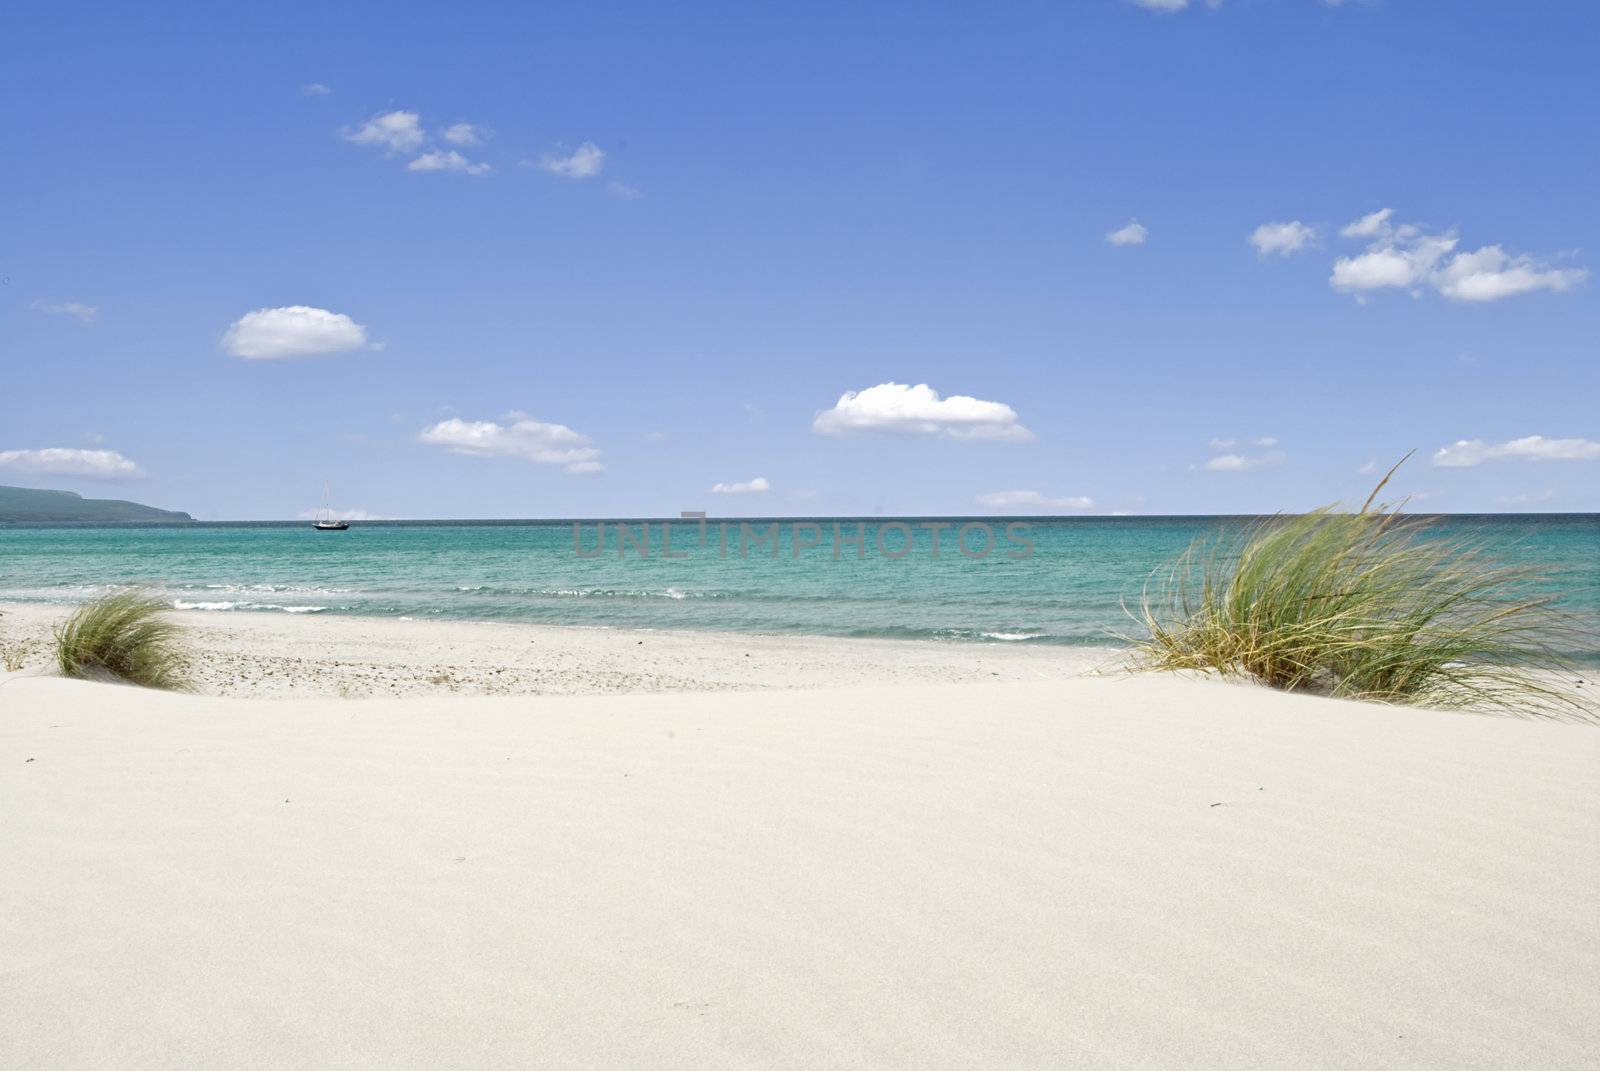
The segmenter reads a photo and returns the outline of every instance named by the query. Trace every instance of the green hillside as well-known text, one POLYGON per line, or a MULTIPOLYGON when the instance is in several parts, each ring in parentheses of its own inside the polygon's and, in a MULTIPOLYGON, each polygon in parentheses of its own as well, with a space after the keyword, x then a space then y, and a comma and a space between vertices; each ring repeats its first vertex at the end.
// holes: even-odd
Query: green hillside
POLYGON ((192 522, 193 518, 187 513, 159 509, 123 500, 86 499, 74 492, 0 486, 0 523, 34 522, 53 523, 165 522, 174 523, 192 522))

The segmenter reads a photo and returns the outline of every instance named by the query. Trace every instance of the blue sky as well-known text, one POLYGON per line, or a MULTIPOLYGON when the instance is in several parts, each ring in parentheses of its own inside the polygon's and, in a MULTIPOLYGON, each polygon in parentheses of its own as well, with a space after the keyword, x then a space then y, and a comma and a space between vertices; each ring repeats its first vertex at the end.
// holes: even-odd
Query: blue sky
POLYGON ((13 150, 0 163, 0 481, 135 499, 209 518, 288 518, 315 507, 328 480, 338 507, 391 517, 659 515, 697 507, 724 514, 1185 513, 1272 511, 1364 497, 1372 469, 1417 448, 1398 485, 1436 510, 1600 510, 1600 308, 1597 304, 1600 20, 1589 3, 1226 0, 1218 6, 1087 0, 1073 4, 285 5, 247 9, 12 4, 0 25, 0 74, 13 150))

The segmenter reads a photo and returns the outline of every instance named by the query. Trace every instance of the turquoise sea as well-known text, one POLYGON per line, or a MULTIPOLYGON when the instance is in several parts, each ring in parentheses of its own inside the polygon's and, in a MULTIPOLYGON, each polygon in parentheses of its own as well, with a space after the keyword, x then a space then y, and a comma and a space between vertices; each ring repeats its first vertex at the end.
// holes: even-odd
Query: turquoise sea
MULTIPOLYGON (((1199 537, 1247 522, 1247 517, 1114 518, 714 520, 650 522, 648 557, 639 548, 643 521, 625 522, 631 539, 619 556, 618 522, 606 522, 604 550, 598 554, 595 521, 364 522, 343 533, 317 533, 305 522, 102 527, 0 526, 0 601, 73 602, 113 587, 135 585, 153 590, 179 608, 229 612, 344 614, 605 626, 920 638, 972 642, 1104 645, 1133 627, 1121 606, 1136 606, 1147 578, 1199 537), (777 544, 757 542, 777 522, 777 544), (663 556, 663 530, 670 530, 672 557, 663 556), (965 552, 957 542, 967 524, 965 552)), ((1435 519, 1440 531, 1472 530, 1508 562, 1535 563, 1548 571, 1566 609, 1600 632, 1600 514, 1451 516, 1435 519)), ((1594 661, 1600 651, 1571 652, 1594 661)))

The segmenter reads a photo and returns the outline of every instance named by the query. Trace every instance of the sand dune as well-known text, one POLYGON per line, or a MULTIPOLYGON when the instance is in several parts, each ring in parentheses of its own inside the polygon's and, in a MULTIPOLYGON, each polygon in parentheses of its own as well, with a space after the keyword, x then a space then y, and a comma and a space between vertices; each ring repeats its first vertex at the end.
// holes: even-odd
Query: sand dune
POLYGON ((1600 729, 1385 708, 1170 679, 629 696, 273 701, 177 696, 61 680, 13 678, 0 687, 0 1065, 7 1067, 1300 1067, 1579 1068, 1600 1056, 1600 729))

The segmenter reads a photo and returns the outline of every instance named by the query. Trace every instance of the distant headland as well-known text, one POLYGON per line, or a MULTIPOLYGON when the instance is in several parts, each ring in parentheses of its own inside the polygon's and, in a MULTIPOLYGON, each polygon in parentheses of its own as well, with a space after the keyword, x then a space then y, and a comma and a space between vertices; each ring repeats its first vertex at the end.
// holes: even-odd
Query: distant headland
POLYGON ((194 519, 186 512, 164 510, 124 500, 85 499, 79 494, 67 491, 0 486, 0 523, 73 523, 150 522, 191 523, 194 519))

